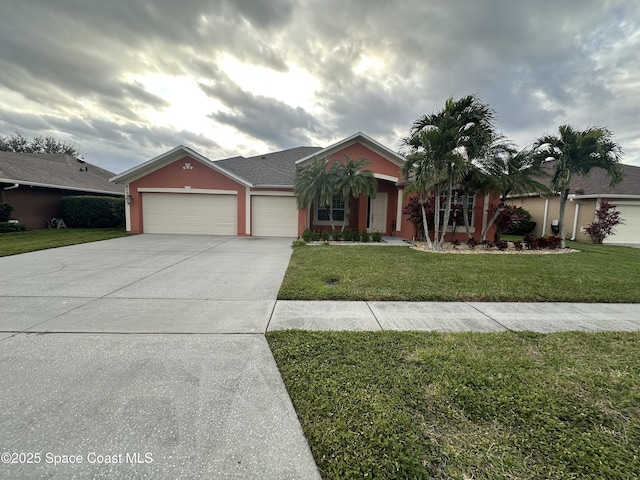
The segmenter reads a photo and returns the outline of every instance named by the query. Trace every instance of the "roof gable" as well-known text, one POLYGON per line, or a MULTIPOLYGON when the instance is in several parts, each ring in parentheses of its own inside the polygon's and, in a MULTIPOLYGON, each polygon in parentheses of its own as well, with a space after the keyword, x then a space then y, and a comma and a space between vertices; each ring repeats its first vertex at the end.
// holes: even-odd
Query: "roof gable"
MULTIPOLYGON (((145 176, 177 160, 182 159, 187 156, 220 173, 246 186, 252 186, 247 180, 226 169, 193 150, 183 145, 180 145, 164 153, 111 178, 110 181, 116 183, 125 183, 130 182, 145 176)), ((243 157, 234 157, 238 159, 243 157)))
POLYGON ((405 161, 404 157, 376 141, 362 132, 359 132, 353 135, 331 145, 323 149, 296 161, 296 165, 300 166, 316 157, 328 157, 337 152, 347 147, 356 143, 360 143, 390 162, 396 164, 399 168, 405 161))
POLYGON ((124 194, 123 188, 108 182, 113 173, 87 162, 65 154, 45 154, 0 152, 0 182, 62 189, 96 193, 119 194, 124 194))

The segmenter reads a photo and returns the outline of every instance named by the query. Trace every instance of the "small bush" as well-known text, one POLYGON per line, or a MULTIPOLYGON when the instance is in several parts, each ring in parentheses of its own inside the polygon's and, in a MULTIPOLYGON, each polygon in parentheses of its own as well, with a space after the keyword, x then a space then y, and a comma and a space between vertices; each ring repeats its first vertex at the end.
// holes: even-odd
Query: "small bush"
POLYGON ((381 233, 376 231, 372 233, 372 241, 378 243, 382 241, 382 235, 381 233))
POLYGON ((371 237, 370 233, 368 231, 364 230, 361 232, 360 239, 361 241, 365 243, 369 242, 371 237))
POLYGON ((335 232, 334 230, 332 237, 334 241, 342 241, 343 239, 343 232, 340 230, 336 230, 335 232))
POLYGON ((116 228, 124 226, 124 198, 118 198, 102 196, 70 196, 61 198, 61 210, 62 218, 67 226, 73 228, 116 228))
POLYGON ((8 222, 10 218, 11 212, 13 211, 13 207, 10 205, 6 203, 0 203, 0 223, 8 222))
POLYGON ((0 233, 9 233, 13 232, 24 231, 26 230, 26 226, 23 224, 15 222, 0 222, 0 233))
POLYGON ((315 230, 311 232, 311 241, 315 241, 316 242, 320 240, 321 236, 320 232, 315 230))
POLYGON ((542 237, 536 237, 529 235, 525 235, 524 242, 527 248, 531 250, 550 249, 558 249, 561 245, 561 238, 556 236, 542 237))
POLYGON ((328 242, 330 238, 330 232, 326 230, 324 230, 320 232, 320 240, 324 242, 328 242))
POLYGON ((471 249, 475 249, 475 248, 479 243, 476 239, 472 238, 467 241, 467 246, 471 249))
POLYGON ((455 247, 460 246, 461 243, 459 239, 453 239, 452 241, 452 245, 455 247))
POLYGON ((292 243, 292 248, 295 248, 300 247, 306 245, 306 243, 304 240, 300 239, 298 240, 294 240, 292 243))
POLYGON ((513 241, 514 247, 517 251, 522 251, 524 247, 523 243, 520 241, 515 241, 514 243, 513 241))
POLYGON ((501 251, 504 251, 508 249, 508 242, 504 240, 499 240, 495 242, 495 246, 501 251))
POLYGON ((560 248, 562 240, 560 237, 556 236, 549 236, 551 237, 546 237, 546 248, 551 249, 556 249, 560 248))
POLYGON ((312 232, 309 228, 305 228, 302 233, 301 236, 301 237, 304 242, 308 242, 311 241, 312 236, 312 232))

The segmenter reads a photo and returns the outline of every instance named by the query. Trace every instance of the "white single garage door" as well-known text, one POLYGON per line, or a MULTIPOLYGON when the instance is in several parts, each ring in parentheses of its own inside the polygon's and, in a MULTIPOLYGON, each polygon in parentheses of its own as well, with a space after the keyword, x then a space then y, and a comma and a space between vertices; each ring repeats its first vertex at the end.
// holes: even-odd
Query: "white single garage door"
POLYGON ((619 204, 614 201, 612 203, 616 205, 616 209, 621 212, 620 218, 622 219, 623 223, 615 227, 615 234, 605 239, 603 243, 614 244, 640 244, 640 205, 629 205, 619 204))
POLYGON ((237 235, 237 195, 166 193, 142 193, 143 209, 143 233, 201 234, 237 235))
POLYGON ((297 237, 298 233, 298 211, 296 203, 296 198, 291 196, 258 196, 256 195, 251 197, 252 206, 251 210, 252 228, 251 232, 252 236, 274 236, 297 237))

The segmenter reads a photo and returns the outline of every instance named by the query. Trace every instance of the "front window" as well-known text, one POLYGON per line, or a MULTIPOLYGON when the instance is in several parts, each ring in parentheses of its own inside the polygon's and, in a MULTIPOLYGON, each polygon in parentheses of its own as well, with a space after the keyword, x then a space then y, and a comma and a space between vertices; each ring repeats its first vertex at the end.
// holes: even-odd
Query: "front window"
MULTIPOLYGON (((336 222, 343 222, 345 214, 345 210, 344 199, 334 196, 332 200, 332 204, 331 206, 333 214, 333 220, 336 222)), ((317 209, 316 220, 321 222, 323 221, 330 222, 330 206, 320 206, 318 205, 317 209)))
MULTIPOLYGON (((464 195, 460 192, 454 191, 452 199, 449 225, 453 225, 460 226, 464 225, 463 209, 464 195)), ((475 194, 469 194, 468 197, 467 208, 468 222, 471 227, 473 224, 473 218, 475 194)), ((446 205, 446 199, 443 195, 440 200, 440 224, 443 225, 446 205)))

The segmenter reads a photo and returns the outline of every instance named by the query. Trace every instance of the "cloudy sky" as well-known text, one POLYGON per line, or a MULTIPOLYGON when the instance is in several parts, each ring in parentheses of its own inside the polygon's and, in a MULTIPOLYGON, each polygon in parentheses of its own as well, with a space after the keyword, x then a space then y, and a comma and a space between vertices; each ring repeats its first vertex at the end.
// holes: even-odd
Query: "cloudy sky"
POLYGON ((443 107, 445 99, 475 93, 496 110, 498 128, 521 148, 566 123, 581 129, 594 125, 608 125, 625 151, 624 162, 640 165, 640 3, 636 0, 224 0, 7 0, 0 2, 0 134, 49 135, 79 145, 86 160, 118 173, 182 143, 212 159, 262 153, 302 145, 326 146, 360 130, 396 151, 414 119, 443 107))

